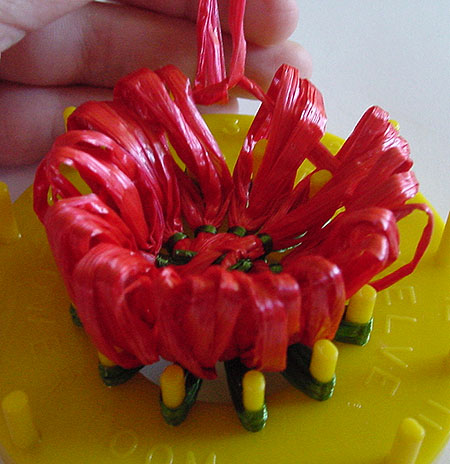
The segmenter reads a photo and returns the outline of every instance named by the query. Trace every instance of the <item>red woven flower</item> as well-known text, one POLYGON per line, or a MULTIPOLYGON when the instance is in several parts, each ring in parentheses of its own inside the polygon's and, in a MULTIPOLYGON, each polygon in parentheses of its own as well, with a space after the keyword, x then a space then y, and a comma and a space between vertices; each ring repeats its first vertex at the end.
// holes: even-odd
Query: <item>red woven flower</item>
POLYGON ((68 119, 68 133, 58 138, 37 171, 34 189, 35 211, 45 226, 53 254, 85 328, 100 351, 125 369, 156 362, 160 357, 179 363, 198 377, 214 379, 216 362, 238 357, 250 368, 278 371, 285 369, 287 346, 300 342, 310 347, 318 338, 333 338, 343 315, 345 300, 368 282, 380 291, 414 270, 431 237, 432 217, 427 205, 404 203, 416 194, 419 186, 412 172, 408 146, 389 122, 387 113, 376 106, 367 111, 335 157, 321 143, 326 121, 321 93, 293 67, 281 66, 266 95, 244 75, 245 47, 242 24, 245 1, 231 1, 231 28, 234 46, 228 78, 225 71, 216 1, 201 1, 199 12, 199 68, 194 85, 173 65, 154 71, 142 69, 117 82, 113 101, 84 103, 68 119), (231 174, 217 144, 196 108, 197 103, 208 104, 226 99, 230 88, 238 84, 263 100, 231 174), (372 283, 374 276, 394 262, 400 252, 397 222, 417 208, 426 212, 429 219, 412 262, 372 283), (62 164, 75 168, 92 192, 84 195, 60 171, 62 164), (306 159, 314 164, 315 170, 296 184, 296 171, 306 159), (313 186, 316 171, 329 170, 330 180, 316 192, 313 186), (255 148, 259 141, 267 141, 263 157, 256 159, 255 148), (290 248, 276 266, 270 253, 290 248), (183 169, 173 160, 171 146, 184 164, 183 169))

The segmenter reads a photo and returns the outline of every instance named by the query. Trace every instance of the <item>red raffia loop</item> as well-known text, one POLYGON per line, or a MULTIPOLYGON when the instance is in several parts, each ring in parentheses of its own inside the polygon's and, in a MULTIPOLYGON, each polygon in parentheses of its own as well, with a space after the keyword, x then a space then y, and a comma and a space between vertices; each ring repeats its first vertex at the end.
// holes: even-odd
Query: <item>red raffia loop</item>
POLYGON ((230 0, 229 9, 229 27, 232 40, 232 54, 229 67, 229 76, 226 75, 224 52, 218 10, 217 0, 199 0, 197 21, 198 63, 193 92, 197 104, 208 105, 216 103, 224 103, 228 101, 229 91, 237 84, 262 101, 267 98, 259 86, 244 75, 246 54, 246 44, 243 24, 246 0, 230 0))
POLYGON ((198 253, 187 265, 180 267, 180 275, 188 275, 192 273, 202 273, 219 259, 221 260, 217 264, 227 269, 236 264, 239 260, 247 258, 253 260, 260 258, 265 254, 263 246, 260 239, 256 236, 252 235, 248 235, 244 237, 239 237, 233 234, 227 233, 221 233, 214 235, 206 233, 200 233, 197 237, 189 242, 188 247, 185 241, 178 242, 175 246, 176 250, 186 249, 198 253))
POLYGON ((325 338, 333 339, 343 315, 345 307, 345 288, 343 276, 338 266, 320 256, 303 256, 296 260, 283 259, 281 262, 285 271, 295 278, 299 285, 302 297, 302 307, 299 331, 293 335, 293 341, 302 343, 311 347, 317 340, 325 338))
MULTIPOLYGON (((109 206, 119 213, 123 220, 134 234, 138 245, 144 249, 155 252, 161 247, 163 227, 162 214, 159 203, 152 196, 151 217, 152 222, 147 223, 144 214, 141 198, 132 179, 134 168, 130 162, 130 157, 112 140, 103 134, 90 131, 71 131, 59 138, 45 159, 38 177, 46 176, 44 187, 51 186, 54 201, 58 201, 58 197, 65 198, 81 195, 73 185, 60 171, 60 166, 64 165, 76 169, 89 187, 109 206), (153 228, 149 231, 149 225, 153 228)), ((35 195, 44 194, 39 181, 35 188, 35 195)), ((43 201, 40 205, 43 211, 37 210, 38 216, 44 214, 47 208, 43 201)))
POLYGON ((205 378, 216 378, 215 365, 232 339, 236 322, 241 309, 245 303, 242 292, 242 288, 236 280, 236 273, 230 273, 219 267, 209 267, 204 274, 180 277, 175 269, 169 268, 163 270, 159 279, 155 282, 153 298, 155 310, 160 316, 160 347, 161 355, 165 358, 179 363, 196 375, 205 378))
POLYGON ((72 278, 73 270, 77 264, 90 249, 101 243, 106 243, 119 246, 134 252, 138 250, 135 237, 119 216, 94 194, 69 198, 57 202, 50 208, 43 219, 45 225, 50 246, 55 257, 56 263, 61 273, 72 300, 75 296, 72 287, 72 278))
POLYGON ((399 136, 398 132, 390 122, 388 113, 380 107, 374 106, 366 111, 336 156, 343 166, 349 165, 352 166, 357 161, 359 161, 358 165, 365 161, 364 170, 367 171, 379 158, 384 153, 393 147, 397 147, 403 151, 407 160, 409 153, 409 148, 407 143, 403 138, 399 136))
POLYGON ((425 204, 410 203, 397 208, 393 210, 397 220, 399 220, 417 210, 425 212, 427 215, 427 222, 420 238, 413 257, 411 261, 390 274, 382 278, 371 283, 371 284, 378 292, 392 285, 404 277, 410 274, 414 271, 425 252, 431 239, 433 229, 434 219, 431 209, 425 204))
POLYGON ((286 352, 289 340, 289 335, 293 328, 288 328, 288 322, 294 320, 297 325, 301 305, 298 285, 292 277, 286 274, 280 274, 276 275, 269 272, 257 273, 251 276, 236 272, 243 294, 245 304, 240 313, 235 332, 237 352, 245 365, 256 369, 270 371, 284 370, 286 363, 286 352))
MULTIPOLYGON (((68 119, 67 125, 69 131, 76 130, 92 130, 101 132, 111 138, 125 150, 128 163, 134 171, 132 178, 142 198, 152 198, 156 195, 165 219, 164 232, 164 240, 182 229, 178 184, 174 182, 176 166, 164 134, 162 130, 155 127, 150 128, 137 118, 123 105, 118 102, 87 102, 80 106, 68 119)), ((147 201, 142 203, 148 224, 153 222, 152 215, 153 202, 147 201)))
POLYGON ((222 45, 222 36, 219 18, 217 1, 205 0, 199 0, 197 23, 197 40, 198 58, 197 71, 194 83, 194 91, 197 103, 205 105, 227 100, 227 89, 225 63, 224 52, 222 45))
POLYGON ((228 89, 231 89, 241 82, 244 76, 245 63, 246 57, 246 42, 244 34, 244 17, 246 0, 231 0, 229 8, 229 18, 230 32, 232 39, 232 53, 230 65, 230 70, 228 80, 228 89))
MULTIPOLYGON (((174 91, 177 83, 172 81, 170 85, 176 100, 180 101, 180 107, 171 97, 162 80, 156 73, 146 69, 142 69, 120 80, 114 88, 114 98, 124 104, 146 122, 154 125, 157 121, 162 124, 172 146, 185 164, 189 174, 188 176, 177 169, 177 177, 180 189, 180 193, 185 199, 182 204, 183 213, 190 226, 194 229, 204 224, 220 225, 226 210, 226 206, 231 186, 231 177, 223 157, 220 153, 208 152, 206 148, 211 148, 210 136, 206 139, 203 135, 207 129, 199 123, 199 118, 192 115, 193 107, 192 102, 186 103, 190 96, 189 90, 180 90, 180 79, 178 82, 178 91, 174 91), (206 147, 202 142, 206 140, 206 147), (202 135, 203 140, 197 136, 202 135)), ((162 76, 166 76, 171 70, 166 70, 162 76)), ((188 80, 184 79, 183 86, 187 85, 188 80)), ((174 77, 179 79, 179 73, 174 77)))
POLYGON ((34 209, 45 227, 52 252, 80 318, 98 350, 120 366, 131 368, 155 362, 160 356, 179 364, 201 378, 214 378, 216 362, 240 357, 248 368, 275 371, 284 370, 288 345, 299 342, 311 347, 319 338, 333 339, 343 315, 345 300, 368 282, 380 291, 415 270, 431 238, 433 219, 430 209, 424 204, 407 203, 418 191, 407 142, 397 133, 384 109, 373 107, 366 112, 335 157, 320 142, 325 129, 326 117, 321 93, 294 68, 284 65, 277 71, 267 94, 244 74, 246 47, 243 32, 244 0, 230 0, 230 27, 233 49, 227 78, 216 0, 200 0, 198 20, 199 66, 193 89, 187 77, 172 65, 153 71, 142 68, 117 82, 113 102, 88 102, 78 108, 68 119, 68 133, 58 138, 37 170, 34 187, 34 209), (227 100, 230 89, 238 84, 262 101, 240 153, 232 176, 215 140, 195 105, 227 100), (396 260, 400 251, 397 222, 417 209, 429 216, 411 261, 378 280, 372 280, 396 260), (332 177, 318 189, 312 182, 317 171, 327 169, 332 177), (297 183, 297 170, 308 159, 316 168, 297 183), (91 192, 83 195, 77 177, 65 172, 62 165, 75 169, 91 192), (290 248, 278 264, 273 250, 290 248))
POLYGON ((158 345, 158 331, 157 318, 153 307, 149 310, 150 302, 148 296, 156 269, 140 255, 119 246, 102 243, 91 249, 78 263, 73 273, 74 302, 83 325, 100 351, 114 362, 126 368, 131 368, 156 362, 159 358, 158 345))
POLYGON ((331 180, 315 195, 310 199, 305 197, 301 182, 277 213, 263 226, 262 231, 272 236, 276 248, 285 248, 299 243, 298 237, 307 234, 303 241, 313 240, 318 230, 330 220, 338 209, 343 207, 354 209, 373 205, 390 207, 403 202, 418 191, 414 176, 407 171, 412 165, 409 155, 409 147, 389 121, 389 115, 379 107, 371 107, 363 116, 336 156, 339 164, 334 170, 331 180), (367 203, 358 202, 362 196, 366 197, 367 203), (300 201, 297 197, 299 193, 305 201, 300 201), (388 187, 390 198, 384 193, 388 187), (387 185, 381 185, 384 180, 387 185))
POLYGON ((235 190, 230 209, 229 221, 231 225, 240 225, 250 230, 258 230, 268 218, 278 211, 293 187, 297 169, 305 159, 311 147, 318 143, 324 132, 326 120, 322 96, 310 82, 301 78, 297 69, 285 65, 277 71, 267 96, 274 102, 273 110, 266 104, 262 105, 250 129, 234 170, 235 190), (257 143, 264 139, 268 141, 261 164, 255 174, 253 151, 257 143))
POLYGON ((324 257, 338 266, 342 274, 345 285, 346 298, 350 298, 353 294, 380 272, 397 259, 399 252, 399 239, 395 216, 390 210, 378 208, 368 208, 360 210, 342 213, 320 232, 315 246, 304 247, 300 246, 284 259, 283 266, 299 259, 304 255, 316 254, 324 257))

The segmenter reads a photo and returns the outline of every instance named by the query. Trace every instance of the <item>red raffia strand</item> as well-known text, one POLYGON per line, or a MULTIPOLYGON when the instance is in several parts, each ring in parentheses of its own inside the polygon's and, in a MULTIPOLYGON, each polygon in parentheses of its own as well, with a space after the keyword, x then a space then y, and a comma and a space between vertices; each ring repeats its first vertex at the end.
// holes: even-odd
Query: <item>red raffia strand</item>
POLYGON ((250 368, 277 371, 285 369, 287 347, 295 342, 311 346, 320 338, 333 339, 344 312, 345 301, 368 282, 380 291, 414 271, 430 240, 434 218, 426 204, 405 203, 416 195, 419 186, 412 172, 408 144, 393 127, 385 111, 377 107, 368 109, 335 157, 320 142, 327 120, 320 92, 294 68, 284 65, 277 71, 267 94, 244 75, 246 47, 243 30, 244 0, 230 1, 230 27, 233 48, 227 76, 216 0, 200 0, 198 17, 199 65, 193 88, 185 75, 173 65, 154 71, 142 68, 117 82, 112 102, 85 102, 68 118, 68 133, 58 138, 37 171, 34 187, 34 208, 46 229, 50 246, 81 321, 98 349, 115 363, 127 368, 153 363, 161 357, 178 363, 199 377, 214 379, 216 362, 239 357, 250 368), (230 89, 239 85, 262 101, 240 153, 232 175, 220 150, 195 105, 226 101, 230 89), (411 262, 376 281, 371 280, 397 260, 400 245, 397 222, 415 210, 426 212, 428 219, 411 262), (91 193, 83 194, 62 169, 63 164, 77 171, 91 193), (316 192, 312 187, 313 174, 322 169, 330 171, 330 180, 316 192), (306 159, 315 165, 315 170, 297 183, 296 172, 306 159), (270 252, 291 247, 275 268, 269 264, 276 258, 270 252), (181 163, 175 163, 171 150, 175 150, 181 163))

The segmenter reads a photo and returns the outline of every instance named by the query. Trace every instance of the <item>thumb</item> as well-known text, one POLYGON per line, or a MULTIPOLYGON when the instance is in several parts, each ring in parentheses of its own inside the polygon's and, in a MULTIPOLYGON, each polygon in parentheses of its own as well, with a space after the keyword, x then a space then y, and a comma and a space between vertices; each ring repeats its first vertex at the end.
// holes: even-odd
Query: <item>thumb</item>
POLYGON ((0 0, 0 53, 4 51, 22 39, 27 32, 38 29, 60 17, 90 2, 90 0, 0 0))

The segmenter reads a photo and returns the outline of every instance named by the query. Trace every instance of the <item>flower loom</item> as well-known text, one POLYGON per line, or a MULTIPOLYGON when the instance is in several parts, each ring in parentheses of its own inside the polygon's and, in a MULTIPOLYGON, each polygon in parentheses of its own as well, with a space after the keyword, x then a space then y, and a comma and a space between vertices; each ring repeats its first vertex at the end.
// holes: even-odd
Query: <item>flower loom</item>
POLYGON ((311 350, 317 342, 332 359, 334 348, 328 341, 338 337, 363 345, 370 331, 370 316, 360 328, 341 326, 347 300, 370 282, 370 292, 380 291, 411 272, 423 254, 431 236, 432 214, 425 204, 404 204, 418 192, 407 144, 388 119, 387 112, 375 106, 367 111, 335 157, 321 143, 326 120, 321 93, 294 68, 284 65, 276 73, 267 94, 244 75, 245 47, 243 24, 245 1, 230 2, 230 27, 234 45, 228 78, 225 72, 217 6, 215 1, 202 1, 198 8, 199 62, 194 87, 174 65, 154 71, 140 69, 117 82, 112 102, 87 102, 68 117, 66 134, 58 138, 38 169, 34 186, 34 209, 47 230, 49 243, 74 305, 73 310, 106 362, 101 373, 108 384, 121 383, 140 368, 164 358, 178 365, 172 369, 185 379, 187 394, 173 401, 162 398, 162 411, 169 424, 181 423, 195 400, 202 379, 215 379, 217 361, 225 362, 232 396, 243 425, 254 432, 264 426, 267 415, 264 407, 245 408, 241 393, 244 374, 252 369, 255 383, 262 384, 259 371, 281 371, 292 383, 320 401, 329 397, 334 387, 334 370, 314 376, 309 373, 311 350), (238 84, 262 100, 262 104, 250 128, 232 173, 195 105, 225 101, 229 90, 238 84), (399 257, 397 221, 418 208, 430 216, 412 262, 377 280, 371 280, 399 257), (59 168, 63 165, 76 169, 91 193, 82 194, 59 168), (312 172, 296 183, 297 170, 307 160, 315 166, 312 172), (170 150, 174 150, 184 166, 176 164, 170 150))

